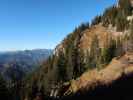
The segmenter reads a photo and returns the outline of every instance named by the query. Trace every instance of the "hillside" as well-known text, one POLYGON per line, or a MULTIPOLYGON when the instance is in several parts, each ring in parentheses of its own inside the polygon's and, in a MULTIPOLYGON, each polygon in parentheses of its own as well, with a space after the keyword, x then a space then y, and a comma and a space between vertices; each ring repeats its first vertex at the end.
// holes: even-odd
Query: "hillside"
POLYGON ((40 67, 37 71, 32 74, 32 76, 27 79, 25 83, 25 88, 28 90, 26 94, 23 98, 31 99, 32 100, 40 95, 45 95, 55 97, 61 96, 61 97, 65 95, 69 96, 69 94, 78 94, 87 93, 94 88, 100 88, 101 85, 105 86, 105 87, 109 85, 113 86, 114 81, 118 81, 124 75, 125 77, 132 73, 133 45, 133 19, 127 19, 132 16, 133 6, 132 8, 131 0, 119 0, 117 5, 114 5, 106 9, 102 15, 97 16, 93 19, 91 24, 87 23, 84 23, 75 28, 74 31, 69 34, 61 43, 57 45, 54 51, 54 54, 47 59, 40 67))
POLYGON ((100 70, 95 69, 90 71, 87 71, 80 76, 80 77, 75 80, 73 80, 68 84, 69 85, 65 87, 69 88, 62 94, 67 95, 74 94, 78 92, 85 93, 88 91, 92 91, 96 89, 97 87, 102 86, 109 86, 119 79, 123 77, 130 76, 128 75, 133 75, 133 53, 128 53, 120 57, 117 57, 113 59, 112 60, 109 65, 107 65, 104 69, 100 70))

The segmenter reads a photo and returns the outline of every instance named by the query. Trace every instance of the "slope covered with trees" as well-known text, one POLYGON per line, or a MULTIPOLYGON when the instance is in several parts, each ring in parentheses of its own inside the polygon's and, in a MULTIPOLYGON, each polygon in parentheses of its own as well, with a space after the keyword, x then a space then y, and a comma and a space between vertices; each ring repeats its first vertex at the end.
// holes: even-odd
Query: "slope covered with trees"
POLYGON ((39 93, 42 95, 53 95, 52 91, 54 90, 56 96, 56 90, 62 86, 64 82, 73 80, 80 76, 85 72, 89 70, 95 69, 100 70, 106 67, 112 59, 112 58, 123 55, 127 52, 133 52, 133 48, 132 25, 132 19, 128 20, 128 17, 131 17, 133 8, 131 3, 130 1, 132 0, 119 0, 118 5, 114 5, 111 7, 106 9, 104 13, 102 15, 98 16, 97 16, 93 19, 91 24, 86 23, 82 24, 78 27, 71 33, 55 48, 54 53, 52 56, 50 56, 48 60, 41 65, 39 69, 26 79, 24 90, 26 89, 27 90, 26 97, 27 98, 32 100, 39 93))
POLYGON ((52 50, 41 49, 37 49, 35 50, 27 50, 23 51, 5 52, 1 52, 0 55, 0 98, 3 98, 5 100, 20 100, 21 91, 20 91, 23 86, 23 78, 30 74, 31 73, 39 67, 41 63, 43 63, 51 54, 52 56, 52 50))

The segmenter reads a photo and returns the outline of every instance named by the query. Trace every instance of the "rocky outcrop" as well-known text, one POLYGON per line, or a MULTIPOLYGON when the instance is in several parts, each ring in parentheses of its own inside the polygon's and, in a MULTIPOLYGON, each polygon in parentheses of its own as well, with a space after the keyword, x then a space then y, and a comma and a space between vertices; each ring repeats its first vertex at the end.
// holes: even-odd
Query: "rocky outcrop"
MULTIPOLYGON (((82 35, 79 41, 79 43, 77 43, 77 44, 79 48, 79 50, 86 52, 91 50, 90 49, 92 42, 95 37, 96 36, 97 36, 99 44, 98 44, 100 48, 105 48, 107 47, 112 43, 109 41, 113 40, 117 41, 119 37, 120 39, 121 37, 121 39, 125 37, 125 35, 129 32, 118 32, 113 28, 115 27, 104 27, 103 25, 99 24, 97 25, 95 25, 89 28, 82 32, 82 35)), ((54 54, 58 56, 59 53, 61 52, 65 53, 66 48, 64 47, 67 45, 66 40, 65 38, 59 45, 57 45, 54 51, 54 54)))

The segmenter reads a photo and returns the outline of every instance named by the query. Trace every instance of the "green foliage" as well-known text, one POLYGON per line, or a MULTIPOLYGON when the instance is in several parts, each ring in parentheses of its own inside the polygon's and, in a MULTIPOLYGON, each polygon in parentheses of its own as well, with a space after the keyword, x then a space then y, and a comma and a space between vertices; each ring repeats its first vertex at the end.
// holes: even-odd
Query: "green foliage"
POLYGON ((76 78, 80 76, 81 74, 81 67, 79 63, 79 55, 78 48, 75 47, 73 50, 72 56, 73 68, 73 78, 76 78))
POLYGON ((116 42, 113 40, 109 41, 112 43, 108 46, 110 47, 104 48, 101 50, 101 60, 102 64, 107 64, 111 61, 113 57, 115 57, 116 46, 116 42))
POLYGON ((73 33, 75 33, 79 35, 81 35, 81 32, 88 28, 89 28, 89 23, 83 23, 76 28, 75 29, 73 33))
POLYGON ((91 26, 99 24, 101 21, 102 23, 102 16, 96 16, 92 21, 91 26))
POLYGON ((85 59, 85 63, 84 66, 85 70, 89 69, 90 70, 96 68, 96 66, 94 66, 95 63, 93 59, 94 59, 93 56, 90 56, 90 52, 87 51, 86 56, 84 59, 85 59))
POLYGON ((119 0, 119 3, 118 3, 120 7, 120 11, 122 12, 124 16, 128 16, 132 14, 132 7, 130 2, 132 1, 130 0, 119 0))
POLYGON ((119 12, 117 8, 114 6, 107 8, 104 13, 102 17, 102 21, 104 26, 109 26, 107 25, 112 24, 112 26, 115 26, 116 21, 115 23, 117 16, 118 12, 119 12))
POLYGON ((118 13, 116 20, 116 23, 117 31, 123 31, 128 28, 128 26, 129 22, 127 21, 126 17, 123 16, 122 13, 118 13))
POLYGON ((110 49, 108 48, 103 48, 101 51, 101 59, 102 63, 106 63, 110 61, 110 49))
MULTIPOLYGON (((88 28, 89 28, 89 24, 87 22, 86 24, 82 24, 76 28, 73 32, 74 33, 69 34, 64 40, 63 43, 64 49, 63 53, 62 51, 59 51, 58 55, 54 55, 50 57, 49 57, 47 61, 42 64, 46 66, 45 67, 38 69, 41 70, 37 72, 40 72, 35 74, 31 77, 38 77, 37 83, 38 87, 41 81, 42 84, 42 82, 44 83, 43 86, 45 90, 45 92, 49 93, 51 89, 52 86, 55 86, 59 84, 57 83, 62 83, 66 81, 70 80, 74 78, 76 78, 81 75, 84 71, 85 70, 81 68, 82 66, 82 62, 80 57, 82 56, 79 51, 78 48, 79 41, 82 36, 82 32, 88 28)), ((32 82, 30 83, 33 83, 33 80, 31 80, 32 82)))
MULTIPOLYGON (((101 65, 107 64, 111 61, 113 57, 120 55, 124 52, 123 50, 123 46, 122 41, 121 39, 117 40, 118 41, 112 39, 110 40, 110 44, 108 47, 102 48, 99 47, 99 43, 98 36, 95 34, 92 40, 91 46, 90 47, 90 51, 88 51, 85 55, 84 52, 80 50, 79 45, 81 38, 83 34, 86 29, 89 29, 90 26, 89 23, 84 23, 86 24, 82 24, 76 28, 75 29, 72 33, 67 36, 62 43, 63 47, 63 51, 59 51, 58 55, 56 55, 56 54, 52 56, 44 63, 43 68, 38 69, 40 70, 36 75, 32 75, 35 77, 36 76, 38 80, 37 80, 37 86, 35 85, 34 87, 38 87, 41 85, 38 85, 40 83, 43 81, 43 85, 45 92, 50 93, 51 87, 59 84, 68 80, 74 79, 78 77, 87 69, 92 69, 97 68, 101 65)), ((117 28, 117 31, 123 31, 129 27, 129 23, 126 18, 127 18, 128 15, 131 15, 131 12, 132 8, 129 2, 129 0, 119 0, 119 3, 120 7, 113 6, 109 8, 107 8, 103 14, 104 15, 96 16, 92 21, 91 26, 94 25, 96 25, 100 23, 107 27, 111 24, 112 26, 117 28)), ((131 44, 133 44, 133 27, 131 27, 130 40, 131 44)), ((34 83, 33 79, 31 83, 34 83)), ((34 90, 32 87, 32 91, 34 91, 34 90)), ((33 94, 35 93, 30 92, 33 94)))
POLYGON ((99 43, 98 36, 95 34, 92 40, 92 41, 90 49, 90 54, 91 62, 90 66, 94 67, 95 69, 98 65, 98 63, 97 62, 100 56, 100 52, 99 43))
POLYGON ((123 47, 124 45, 123 41, 125 41, 120 37, 118 37, 116 43, 117 41, 116 48, 115 56, 120 56, 124 54, 125 52, 125 51, 123 47))
POLYGON ((129 21, 128 23, 127 19, 127 15, 128 16, 132 14, 132 9, 133 9, 131 5, 130 0, 119 0, 119 7, 116 7, 115 5, 111 7, 106 9, 104 13, 103 12, 102 21, 104 26, 108 26, 110 23, 112 26, 116 26, 117 27, 117 31, 121 31, 125 30, 128 26, 129 21))
POLYGON ((82 51, 81 53, 78 46, 81 38, 83 34, 83 31, 89 28, 89 23, 85 23, 87 24, 82 24, 77 28, 73 31, 73 33, 67 36, 67 40, 65 40, 65 49, 66 53, 65 55, 67 59, 67 64, 66 62, 67 66, 67 70, 68 74, 67 74, 69 78, 69 79, 76 78, 81 75, 84 71, 84 69, 82 65, 83 65, 82 60, 83 62, 83 56, 82 51))
POLYGON ((63 53, 60 53, 59 56, 57 64, 57 81, 59 82, 63 82, 67 81, 67 76, 66 65, 66 61, 65 57, 63 53))

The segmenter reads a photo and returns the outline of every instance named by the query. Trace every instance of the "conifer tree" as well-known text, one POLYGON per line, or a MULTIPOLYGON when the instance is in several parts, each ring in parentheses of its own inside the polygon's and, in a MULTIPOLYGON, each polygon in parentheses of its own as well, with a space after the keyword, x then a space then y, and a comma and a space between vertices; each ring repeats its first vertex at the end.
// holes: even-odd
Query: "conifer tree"
POLYGON ((61 52, 60 52, 57 64, 57 80, 58 82, 62 82, 67 81, 67 77, 66 64, 66 60, 64 54, 61 52))
POLYGON ((97 16, 92 20, 91 27, 93 25, 97 25, 98 24, 102 21, 102 17, 101 16, 97 16))
POLYGON ((90 54, 91 66, 95 68, 96 66, 97 68, 97 64, 99 63, 97 63, 99 59, 100 55, 99 56, 100 52, 99 43, 98 36, 95 34, 92 40, 90 50, 90 54))
POLYGON ((119 0, 119 3, 120 9, 124 16, 128 16, 132 14, 132 11, 131 0, 119 0))

